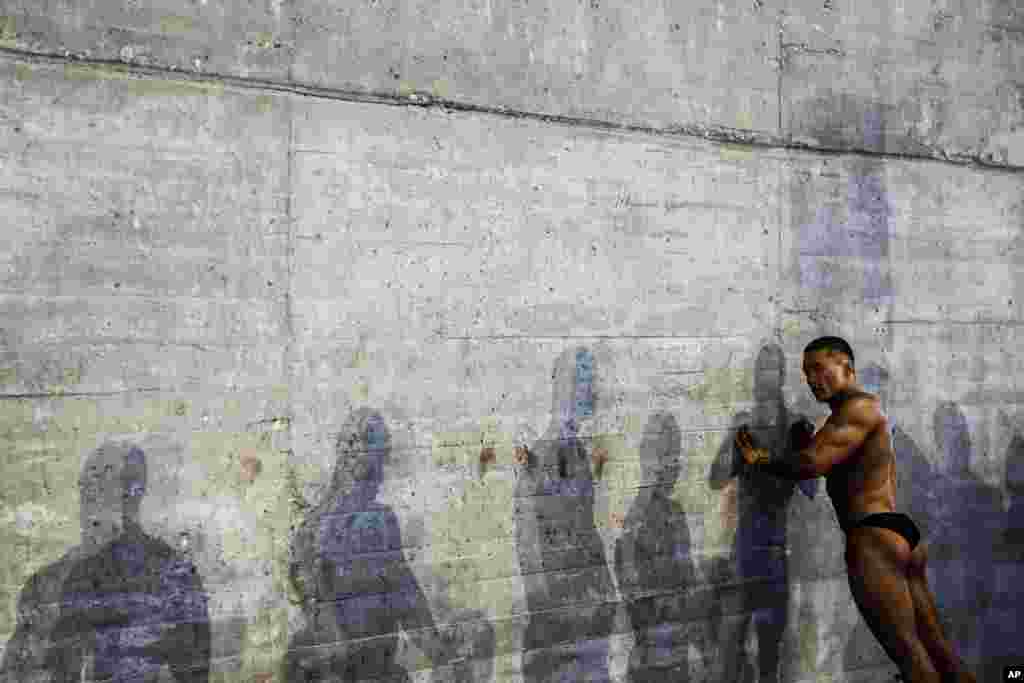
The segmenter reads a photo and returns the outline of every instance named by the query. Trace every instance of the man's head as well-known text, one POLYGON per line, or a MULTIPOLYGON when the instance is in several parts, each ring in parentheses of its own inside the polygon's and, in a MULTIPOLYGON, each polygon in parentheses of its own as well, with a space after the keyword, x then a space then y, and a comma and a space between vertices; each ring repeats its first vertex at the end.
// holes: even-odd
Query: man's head
POLYGON ((803 371, 814 398, 820 402, 826 402, 841 393, 856 386, 857 381, 852 348, 843 338, 832 336, 825 336, 814 340, 805 347, 803 357, 803 371))

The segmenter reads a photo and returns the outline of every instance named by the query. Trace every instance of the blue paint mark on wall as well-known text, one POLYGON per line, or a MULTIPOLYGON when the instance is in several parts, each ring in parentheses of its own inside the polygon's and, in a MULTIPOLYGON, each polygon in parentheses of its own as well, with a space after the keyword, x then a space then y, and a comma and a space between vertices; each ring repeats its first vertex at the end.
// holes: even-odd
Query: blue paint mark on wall
MULTIPOLYGON (((893 290, 889 266, 889 257, 892 232, 893 209, 888 199, 882 164, 873 161, 857 160, 849 177, 845 201, 845 216, 833 206, 821 206, 815 210, 814 220, 800 226, 798 231, 800 284, 805 289, 830 294, 874 306, 888 305, 892 302, 893 290)), ((869 111, 865 116, 865 138, 868 143, 879 144, 882 135, 881 124, 876 113, 869 111)))

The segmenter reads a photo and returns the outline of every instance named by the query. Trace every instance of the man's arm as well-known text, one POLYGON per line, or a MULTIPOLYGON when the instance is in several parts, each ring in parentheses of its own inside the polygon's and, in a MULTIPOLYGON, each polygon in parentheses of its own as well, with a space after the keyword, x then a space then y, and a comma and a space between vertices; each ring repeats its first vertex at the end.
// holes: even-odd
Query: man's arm
POLYGON ((806 441, 807 445, 773 457, 766 449, 757 447, 749 430, 742 430, 737 435, 736 442, 747 464, 756 465, 763 470, 784 478, 797 480, 808 479, 824 476, 858 450, 877 423, 880 415, 877 402, 867 397, 858 397, 847 401, 841 408, 838 414, 830 416, 823 427, 806 441))

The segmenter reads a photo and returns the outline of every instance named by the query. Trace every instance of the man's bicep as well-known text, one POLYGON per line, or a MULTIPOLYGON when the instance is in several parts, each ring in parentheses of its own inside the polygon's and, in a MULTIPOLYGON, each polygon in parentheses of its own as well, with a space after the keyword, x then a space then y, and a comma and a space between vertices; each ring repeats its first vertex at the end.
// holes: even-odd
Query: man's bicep
POLYGON ((814 450, 813 457, 816 469, 823 475, 836 466, 840 464, 857 451, 864 443, 868 433, 868 429, 863 419, 842 419, 835 421, 830 420, 813 436, 814 450))

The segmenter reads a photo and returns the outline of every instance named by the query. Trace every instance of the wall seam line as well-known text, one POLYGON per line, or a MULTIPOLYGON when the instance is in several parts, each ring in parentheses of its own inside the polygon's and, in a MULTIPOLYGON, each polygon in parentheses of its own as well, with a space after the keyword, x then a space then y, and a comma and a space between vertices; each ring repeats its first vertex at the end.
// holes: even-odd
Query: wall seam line
POLYGON ((0 55, 28 62, 113 68, 125 76, 139 78, 161 78, 183 82, 209 84, 214 83, 242 90, 289 94, 323 100, 440 110, 445 112, 472 113, 510 119, 526 120, 598 131, 641 134, 670 139, 681 138, 774 151, 795 151, 814 155, 862 157, 895 161, 928 162, 1017 175, 1024 174, 1024 165, 994 163, 976 155, 962 154, 948 154, 936 149, 931 155, 902 152, 882 152, 854 147, 830 148, 811 145, 756 131, 695 123, 660 127, 589 118, 529 111, 443 99, 424 92, 415 92, 405 97, 390 93, 348 90, 207 72, 197 73, 166 67, 130 64, 116 60, 86 59, 0 47, 0 55))

